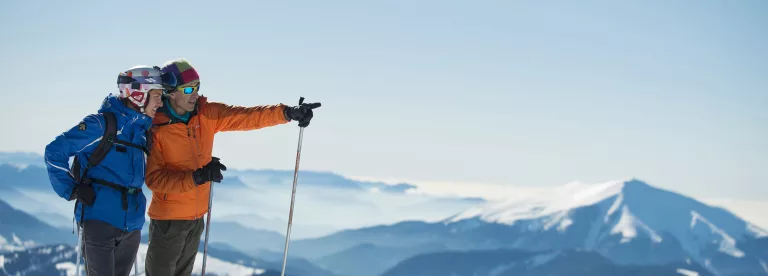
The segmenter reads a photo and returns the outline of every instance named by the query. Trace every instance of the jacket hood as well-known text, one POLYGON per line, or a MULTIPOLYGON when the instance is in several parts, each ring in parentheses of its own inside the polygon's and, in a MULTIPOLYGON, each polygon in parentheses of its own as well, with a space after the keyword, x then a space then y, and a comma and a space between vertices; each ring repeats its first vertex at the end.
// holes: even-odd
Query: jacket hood
POLYGON ((125 119, 129 121, 133 124, 138 124, 142 126, 142 128, 147 129, 151 126, 152 119, 148 116, 136 110, 130 108, 119 98, 115 94, 111 94, 105 98, 98 112, 111 112, 115 114, 118 120, 125 119))

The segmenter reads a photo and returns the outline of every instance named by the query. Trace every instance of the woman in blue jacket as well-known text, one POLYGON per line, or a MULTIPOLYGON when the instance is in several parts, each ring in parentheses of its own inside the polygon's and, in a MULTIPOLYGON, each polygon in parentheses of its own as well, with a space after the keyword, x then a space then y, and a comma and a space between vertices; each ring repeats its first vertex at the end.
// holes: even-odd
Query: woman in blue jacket
MULTIPOLYGON (((98 113, 89 115, 79 124, 58 136, 45 148, 45 159, 48 173, 54 191, 65 200, 75 200, 75 216, 78 222, 78 230, 82 226, 81 249, 85 258, 87 275, 129 275, 140 243, 140 233, 145 221, 146 199, 141 188, 144 182, 147 148, 152 118, 162 103, 161 97, 164 90, 162 74, 158 67, 136 66, 118 75, 119 94, 106 97, 98 113), (75 156, 73 164, 69 167, 69 158, 75 156)), ((166 76, 165 84, 176 85, 171 76, 166 76)))

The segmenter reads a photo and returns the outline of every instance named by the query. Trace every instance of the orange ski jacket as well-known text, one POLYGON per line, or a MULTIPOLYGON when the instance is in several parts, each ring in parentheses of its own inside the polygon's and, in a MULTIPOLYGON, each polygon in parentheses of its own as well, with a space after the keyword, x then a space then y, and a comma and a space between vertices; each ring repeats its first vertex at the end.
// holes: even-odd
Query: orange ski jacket
MULTIPOLYGON (((153 122, 153 141, 150 154, 147 159, 146 184, 153 194, 148 214, 150 218, 158 220, 192 220, 200 218, 208 212, 208 205, 211 183, 196 185, 191 172, 202 167, 211 161, 215 134, 224 131, 239 131, 252 130, 286 123, 290 120, 285 118, 283 112, 286 106, 282 104, 247 107, 233 106, 215 102, 207 102, 206 97, 198 97, 197 107, 186 124, 180 120, 158 110, 153 122)), ((162 109, 171 108, 163 105, 162 109)))

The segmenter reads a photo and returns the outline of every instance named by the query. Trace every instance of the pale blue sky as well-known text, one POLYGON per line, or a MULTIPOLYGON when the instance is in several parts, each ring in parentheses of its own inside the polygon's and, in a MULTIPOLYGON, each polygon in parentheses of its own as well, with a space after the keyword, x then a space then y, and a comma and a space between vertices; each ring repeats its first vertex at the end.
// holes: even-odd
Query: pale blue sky
MULTIPOLYGON (((105 95, 114 91, 117 72, 138 64, 158 64, 175 57, 187 57, 201 74, 201 92, 213 100, 245 106, 278 103, 295 104, 299 96, 324 103, 306 132, 301 168, 366 177, 540 186, 560 185, 573 180, 592 182, 635 176, 656 185, 694 195, 764 200, 768 198, 768 1, 552 1, 546 5, 530 1, 167 1, 148 2, 102 1, 0 1, 0 90, 4 104, 0 111, 0 151, 42 151, 46 143, 96 109, 105 95)), ((246 133, 219 134, 214 152, 230 167, 293 169, 298 128, 294 124, 246 133)))

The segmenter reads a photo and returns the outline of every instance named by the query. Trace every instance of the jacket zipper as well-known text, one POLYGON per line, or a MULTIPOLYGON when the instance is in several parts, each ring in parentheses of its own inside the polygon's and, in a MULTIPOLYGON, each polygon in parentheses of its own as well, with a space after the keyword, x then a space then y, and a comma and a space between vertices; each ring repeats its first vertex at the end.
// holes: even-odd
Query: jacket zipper
MULTIPOLYGON (((190 129, 192 128, 194 124, 187 128, 188 134, 188 136, 191 140, 190 146, 192 147, 193 157, 194 162, 196 170, 198 168, 199 168, 197 148, 196 133, 195 135, 194 129, 190 129)), ((198 200, 199 190, 197 186, 195 188, 195 208, 194 213, 193 215, 195 219, 198 219, 197 211, 199 204, 198 200)))
MULTIPOLYGON (((128 150, 130 161, 131 159, 132 171, 135 172, 136 170, 134 154, 134 151, 139 149, 134 148, 130 148, 129 152, 128 150)), ((124 229, 127 233, 128 230, 127 223, 128 210, 125 210, 124 221, 124 229)), ((134 173, 133 177, 126 188, 130 188, 131 183, 132 184, 135 179, 135 175, 134 173)), ((128 202, 125 204, 129 203, 129 198, 126 196, 125 198, 128 202)), ((130 137, 134 136, 132 132, 129 136, 130 137)), ((133 139, 130 139, 131 142, 133 142, 133 139)), ((124 190, 123 193, 125 192, 124 190)))

